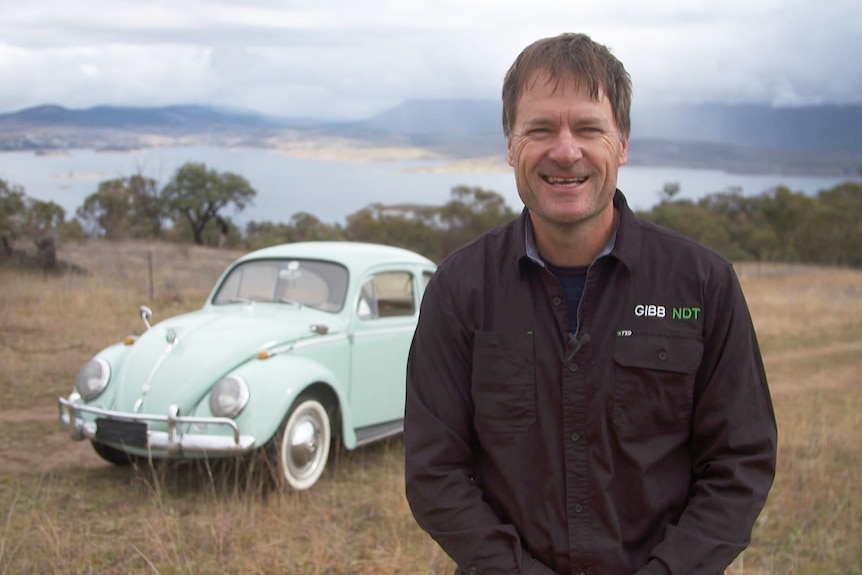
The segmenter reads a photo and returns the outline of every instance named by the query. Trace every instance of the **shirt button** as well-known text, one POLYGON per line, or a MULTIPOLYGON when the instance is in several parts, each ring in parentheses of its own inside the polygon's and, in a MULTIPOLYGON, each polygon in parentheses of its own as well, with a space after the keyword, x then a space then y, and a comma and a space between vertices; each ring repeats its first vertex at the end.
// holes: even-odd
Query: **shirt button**
POLYGON ((576 513, 581 513, 583 509, 581 505, 580 504, 576 504, 575 508, 574 508, 576 513))
POLYGON ((558 297, 554 297, 552 301, 554 306, 558 306, 560 305, 562 300, 558 297))
POLYGON ((580 437, 578 433, 572 433, 571 435, 571 439, 574 443, 575 442, 579 441, 580 437))
POLYGON ((477 568, 473 567, 470 567, 468 570, 468 574, 471 575, 477 575, 478 571, 477 568))
POLYGON ((571 372, 577 372, 578 370, 578 365, 574 363, 570 364, 569 368, 571 372))
POLYGON ((665 351, 660 351, 658 355, 659 359, 663 361, 667 360, 668 356, 667 352, 665 351))

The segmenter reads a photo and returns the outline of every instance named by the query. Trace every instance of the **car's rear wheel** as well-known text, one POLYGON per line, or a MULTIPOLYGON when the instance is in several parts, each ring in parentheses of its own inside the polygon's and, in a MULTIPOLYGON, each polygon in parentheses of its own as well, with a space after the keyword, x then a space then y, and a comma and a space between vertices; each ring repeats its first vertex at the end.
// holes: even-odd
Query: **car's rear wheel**
POLYGON ((276 442, 279 473, 293 490, 305 490, 314 485, 323 474, 329 457, 332 440, 332 428, 330 415, 325 405, 312 396, 304 396, 299 398, 285 421, 276 442))
POLYGON ((118 466, 127 466, 131 464, 139 462, 141 458, 139 457, 96 441, 91 441, 94 451, 104 460, 118 466))

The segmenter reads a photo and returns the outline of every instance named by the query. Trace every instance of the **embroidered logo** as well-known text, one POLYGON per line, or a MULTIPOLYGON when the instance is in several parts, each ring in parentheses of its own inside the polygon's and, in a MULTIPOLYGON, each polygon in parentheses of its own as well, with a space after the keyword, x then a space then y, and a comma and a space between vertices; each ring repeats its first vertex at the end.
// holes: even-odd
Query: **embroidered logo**
POLYGON ((672 310, 672 319, 698 319, 700 312, 701 311, 699 307, 673 307, 672 310))
POLYGON ((666 310, 665 306, 652 304, 647 305, 643 304, 639 304, 634 307, 634 314, 638 317, 655 317, 664 318, 666 315, 666 310))
MULTIPOLYGON (((639 304, 634 306, 634 315, 637 317, 648 317, 663 318, 668 317, 668 310, 666 306, 654 304, 639 304)), ((671 307, 669 317, 672 319, 681 319, 685 320, 694 319, 698 319, 702 308, 696 307, 681 307, 671 307)))

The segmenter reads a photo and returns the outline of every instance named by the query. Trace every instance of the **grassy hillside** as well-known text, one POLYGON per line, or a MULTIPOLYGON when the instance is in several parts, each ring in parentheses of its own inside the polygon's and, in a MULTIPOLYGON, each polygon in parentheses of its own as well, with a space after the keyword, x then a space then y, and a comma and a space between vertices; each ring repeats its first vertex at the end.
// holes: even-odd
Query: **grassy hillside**
MULTIPOLYGON (((169 465, 148 469, 119 469, 100 461, 87 443, 74 443, 58 429, 56 398, 70 393, 78 367, 101 348, 142 329, 136 306, 150 304, 157 320, 200 306, 219 273, 238 253, 196 247, 161 244, 109 244, 96 242, 62 247, 60 256, 90 273, 47 276, 0 270, 0 422, 0 573, 273 573, 324 574, 451 573, 454 565, 414 523, 403 495, 403 445, 398 439, 342 455, 312 491, 299 493, 274 492, 238 466, 169 465)), ((752 545, 729 574, 862 573, 862 493, 862 446, 857 442, 862 416, 862 273, 843 270, 774 265, 743 265, 738 268, 760 336, 780 426, 779 469, 775 487, 755 529, 752 545)))

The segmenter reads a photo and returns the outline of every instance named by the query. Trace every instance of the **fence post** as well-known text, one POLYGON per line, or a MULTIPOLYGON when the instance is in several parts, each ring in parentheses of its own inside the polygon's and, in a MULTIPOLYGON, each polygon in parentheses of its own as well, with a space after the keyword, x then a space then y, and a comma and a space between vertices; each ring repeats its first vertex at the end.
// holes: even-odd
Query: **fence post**
POLYGON ((148 287, 149 303, 153 303, 154 299, 154 292, 153 269, 153 255, 151 249, 148 253, 148 287))

